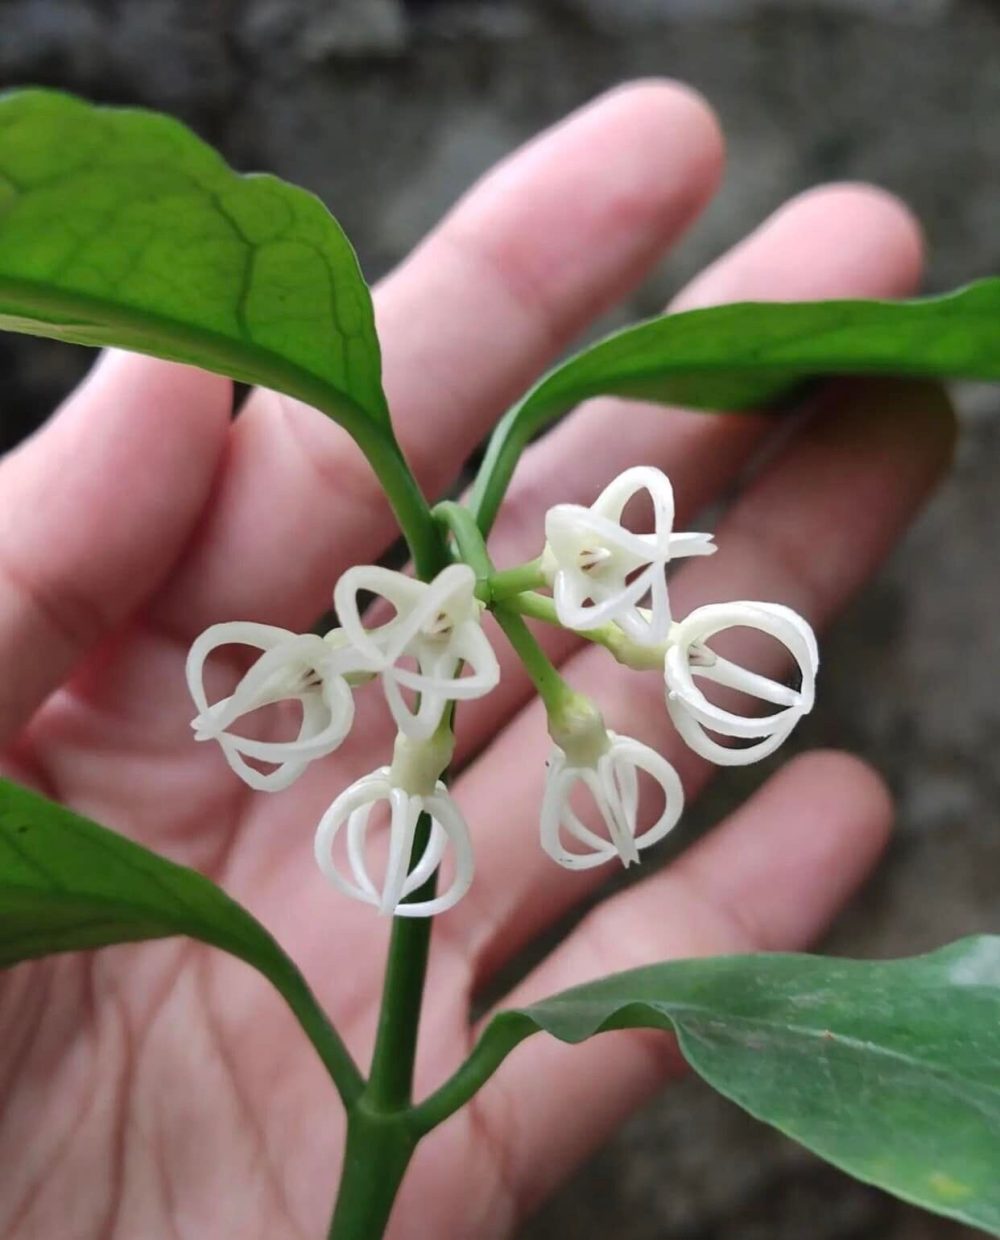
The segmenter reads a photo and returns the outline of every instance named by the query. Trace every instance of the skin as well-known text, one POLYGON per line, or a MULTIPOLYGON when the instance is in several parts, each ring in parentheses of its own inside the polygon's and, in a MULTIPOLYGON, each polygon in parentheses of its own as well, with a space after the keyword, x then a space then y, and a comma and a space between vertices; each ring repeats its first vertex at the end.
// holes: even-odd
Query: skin
MULTIPOLYGON (((376 559, 395 533, 373 478, 348 438, 315 411, 260 391, 233 424, 226 380, 155 360, 109 354, 45 428, 0 464, 0 725, 3 770, 175 859, 200 867, 257 914, 298 962, 362 1064, 369 1052, 388 927, 368 909, 334 896, 312 866, 311 831, 333 794, 388 754, 392 731, 377 692, 360 693, 353 738, 282 795, 251 794, 229 772, 215 746, 193 744, 182 667, 189 642, 208 624, 238 617, 303 629, 327 604, 336 576, 351 563, 376 559)), ((0 1233, 8 1240, 207 1240, 324 1235, 344 1135, 338 1102, 313 1054, 275 994, 247 967, 185 942, 168 942, 48 960, 9 971, 0 984, 0 1233)), ((718 186, 724 154, 717 124, 703 101, 678 84, 645 81, 611 92, 519 152, 479 183, 376 294, 388 392, 403 444, 428 493, 438 496, 505 405, 581 330, 635 286, 697 216, 718 186)), ((718 529, 719 555, 683 566, 672 596, 677 614, 708 600, 778 599, 823 625, 877 567, 947 467, 954 429, 946 401, 933 386, 882 382, 843 385, 824 395, 746 481, 746 465, 775 426, 764 416, 708 416, 597 401, 579 410, 525 456, 490 544, 500 567, 538 554, 545 506, 554 501, 588 502, 615 473, 640 461, 664 468, 676 482, 679 529, 742 478, 718 529)), ((892 810, 881 780, 857 758, 825 751, 797 758, 678 861, 598 904, 516 990, 521 1001, 609 972, 669 957, 805 947, 823 929, 880 856, 892 810)), ((681 1069, 666 1036, 616 1032, 576 1049, 533 1038, 514 1054, 472 1107, 435 1133, 419 1151, 390 1228, 392 1237, 504 1237, 645 1099, 681 1069)), ((458 797, 473 828, 478 877, 468 898, 435 926, 417 1084, 421 1094, 457 1064, 470 1043, 469 1001, 510 956, 609 877, 606 871, 571 874, 549 864, 536 843, 545 723, 516 664, 498 637, 504 679, 495 694, 460 711, 458 797)), ((680 294, 684 307, 736 299, 906 295, 919 280, 921 237, 906 210, 883 192, 863 186, 827 186, 791 201, 680 294)), ((600 698, 610 726, 656 745, 678 764, 691 798, 708 774, 672 737, 657 676, 628 673, 564 633, 544 635, 573 685, 600 698)))

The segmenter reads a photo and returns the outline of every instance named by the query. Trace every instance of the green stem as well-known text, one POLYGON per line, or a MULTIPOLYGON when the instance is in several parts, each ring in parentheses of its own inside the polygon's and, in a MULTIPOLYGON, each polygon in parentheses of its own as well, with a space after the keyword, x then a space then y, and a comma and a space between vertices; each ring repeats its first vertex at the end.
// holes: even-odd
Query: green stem
MULTIPOLYGON (((376 1240, 382 1236, 417 1139, 410 1121, 413 1077, 433 918, 422 917, 394 917, 390 939, 377 1029, 368 1082, 348 1113, 348 1132, 344 1166, 328 1240, 376 1240)), ((447 562, 446 550, 437 526, 427 509, 429 530, 404 529, 419 577, 429 581, 447 562)), ((421 856, 426 847, 431 827, 429 816, 422 814, 417 826, 412 857, 421 856)), ((408 899, 419 902, 433 898, 437 880, 436 873, 408 899)))
POLYGON ((350 1113, 340 1189, 327 1240, 376 1240, 384 1234, 401 1183, 419 1138, 412 1127, 395 1116, 387 1117, 360 1107, 350 1113))
MULTIPOLYGON (((396 917, 393 921, 377 1031, 368 1083, 363 1098, 371 1107, 381 1112, 404 1111, 411 1103, 413 1070, 416 1054, 419 1024, 433 918, 427 917, 396 917)), ((413 856, 420 857, 426 848, 430 831, 430 818, 421 814, 414 841, 413 856)), ((408 899, 414 901, 432 900, 436 888, 436 873, 408 899)))
POLYGON ((432 514, 441 527, 453 535, 461 559, 473 569, 477 578, 477 595, 484 596, 483 601, 489 601, 488 583, 494 571, 484 540, 470 512, 458 502, 444 501, 434 507, 432 514))
POLYGON ((559 718, 577 696, 549 659, 520 614, 505 603, 496 605, 493 610, 496 619, 521 661, 545 706, 550 718, 559 718))
POLYGON ((541 567, 542 556, 510 569, 493 573, 489 579, 490 601, 501 601, 528 591, 534 591, 548 583, 541 567))
MULTIPOLYGON (((521 615, 536 619, 555 626, 561 626, 557 615, 554 601, 551 597, 531 591, 526 591, 504 599, 504 608, 510 611, 515 611, 521 615)), ((579 634, 579 636, 586 637, 590 634, 579 634)))
MULTIPOLYGON (((416 1110, 412 1106, 413 1075, 429 949, 432 918, 394 918, 374 1050, 368 1082, 348 1110, 348 1130, 344 1169, 328 1240, 375 1240, 384 1234, 398 1190, 419 1138, 428 1130, 434 1115, 450 1113, 484 1072, 487 1076, 497 1066, 481 1053, 438 1093, 416 1110)), ((515 605, 531 606, 530 598, 521 587, 507 603, 492 602, 494 613, 540 694, 552 720, 564 720, 580 712, 582 700, 567 685, 535 639, 515 605)), ((508 590, 534 582, 540 585, 538 563, 521 566, 505 575, 495 574, 482 536, 469 510, 449 501, 435 506, 431 521, 452 534, 460 556, 476 572, 483 601, 491 602, 491 584, 499 578, 508 590)), ((438 571, 447 556, 438 529, 434 527, 417 570, 426 579, 438 571)), ((421 815, 414 844, 414 858, 424 853, 432 826, 427 815, 421 815)), ((437 877, 433 875, 411 899, 432 899, 437 877)))
POLYGON ((454 538, 460 558, 472 567, 477 577, 477 595, 489 605, 546 585, 546 577, 541 568, 542 556, 507 570, 496 571, 485 544, 485 540, 470 510, 455 501, 444 501, 434 507, 431 514, 454 538))
POLYGON ((536 688, 550 716, 559 716, 577 697, 548 658, 520 615, 519 609, 506 603, 492 600, 490 584, 497 576, 485 545, 485 541, 470 510, 450 500, 434 506, 433 516, 454 535, 459 554, 475 571, 485 598, 536 688))
POLYGON ((507 1011, 493 1017, 485 1033, 476 1044, 471 1053, 448 1080, 410 1112, 410 1121, 417 1140, 435 1128, 468 1103, 480 1090, 519 1043, 536 1032, 539 1026, 517 1011, 507 1011))
MULTIPOLYGON (((634 670, 653 670, 662 672, 668 641, 659 646, 646 646, 634 641, 616 624, 609 623, 587 631, 575 630, 577 637, 605 647, 619 663, 634 670)), ((503 607, 507 610, 554 625, 560 624, 552 597, 527 591, 504 599, 503 607)))
POLYGON ((349 427, 351 432, 376 474, 384 490, 409 549, 417 575, 424 580, 430 580, 445 563, 443 543, 429 507, 394 437, 375 427, 369 427, 363 423, 349 427))

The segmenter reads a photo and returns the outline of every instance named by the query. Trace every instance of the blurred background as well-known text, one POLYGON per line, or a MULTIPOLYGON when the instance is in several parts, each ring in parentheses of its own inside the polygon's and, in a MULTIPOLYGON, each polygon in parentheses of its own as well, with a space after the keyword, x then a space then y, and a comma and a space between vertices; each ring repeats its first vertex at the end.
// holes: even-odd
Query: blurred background
MULTIPOLYGON (((872 179, 906 198, 928 229, 930 291, 1000 271, 1000 0, 254 0, 0 0, 0 87, 29 82, 60 86, 103 100, 151 105, 183 117, 242 169, 269 169, 315 190, 328 202, 355 243, 370 279, 389 269, 477 174, 540 128, 617 81, 650 74, 683 78, 705 93, 721 115, 731 148, 728 177, 716 203, 681 248, 607 327, 656 310, 677 285, 795 192, 827 179, 872 179)), ((964 431, 954 475, 876 583, 857 601, 827 642, 820 704, 798 743, 854 747, 887 773, 899 798, 901 828, 883 871, 842 921, 827 946, 837 952, 877 956, 918 952, 970 932, 1000 929, 1000 557, 1000 392, 965 386, 957 391, 964 431)), ((648 1106, 522 1233, 520 1240, 551 1236, 640 1240, 958 1240, 978 1233, 929 1217, 854 1183, 688 1081, 648 1106)), ((45 416, 89 365, 85 350, 0 336, 0 442, 8 447, 45 416)), ((760 779, 757 771, 726 776, 697 811, 703 824, 713 820, 760 779)))

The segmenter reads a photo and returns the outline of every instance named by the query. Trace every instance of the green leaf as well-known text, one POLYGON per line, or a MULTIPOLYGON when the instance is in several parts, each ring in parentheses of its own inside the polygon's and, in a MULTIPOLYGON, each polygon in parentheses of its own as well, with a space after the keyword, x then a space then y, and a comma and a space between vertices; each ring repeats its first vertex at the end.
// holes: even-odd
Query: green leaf
POLYGON ((309 990, 300 972, 268 932, 245 910, 199 873, 171 862, 113 832, 8 781, 0 780, 0 967, 54 953, 183 935, 222 949, 250 964, 269 979, 291 1008, 347 1101, 360 1093, 361 1079, 339 1038, 309 990))
POLYGON ((865 962, 790 955, 765 955, 673 962, 632 971, 579 987, 524 1009, 502 1012, 489 1023, 465 1068, 424 1105, 421 1122, 439 1122, 462 1095, 471 1095, 521 1040, 539 1029, 572 1044, 609 1029, 648 1027, 673 1030, 690 1065, 721 1093, 849 1173, 926 1208, 1000 1234, 1000 937, 977 937, 923 957, 889 962, 865 962))
POLYGON ((429 575, 440 566, 441 547, 425 500, 395 440, 380 377, 380 356, 370 295, 349 242, 318 198, 268 175, 238 176, 214 151, 173 118, 140 110, 100 108, 59 93, 30 89, 0 96, 0 328, 90 345, 115 346, 194 365, 296 397, 342 423, 365 452, 392 505, 421 575, 429 575))
POLYGON ((495 431, 474 488, 472 505, 482 530, 489 530, 522 449, 539 430, 578 402, 599 395, 613 395, 718 411, 760 408, 803 380, 835 374, 883 374, 1000 381, 1000 279, 992 278, 943 297, 905 302, 854 301, 732 304, 659 317, 611 335, 550 371, 503 419, 495 431))
POLYGON ((389 426, 371 300, 351 246, 334 219, 315 196, 267 175, 238 176, 213 150, 173 118, 137 110, 100 108, 58 93, 30 89, 0 96, 0 327, 90 345, 112 345, 188 363, 295 395, 334 416, 352 430, 363 420, 389 426))

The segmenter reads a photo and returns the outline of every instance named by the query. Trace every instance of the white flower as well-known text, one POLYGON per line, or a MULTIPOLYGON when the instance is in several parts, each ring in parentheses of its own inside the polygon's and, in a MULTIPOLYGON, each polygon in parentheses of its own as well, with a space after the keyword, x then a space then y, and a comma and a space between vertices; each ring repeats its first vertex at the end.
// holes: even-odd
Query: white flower
POLYGON ((664 662, 668 712, 682 737, 694 751, 718 765, 746 765, 770 755, 782 744, 801 717, 813 709, 818 652, 813 630, 804 619, 786 607, 771 603, 740 602, 709 605, 697 609, 672 628, 664 662), (747 627, 766 633, 784 645, 798 665, 801 681, 796 690, 723 659, 704 644, 708 639, 734 627, 747 627), (739 715, 712 704, 693 680, 697 677, 736 689, 780 708, 761 717, 739 715), (705 729, 724 736, 758 742, 745 747, 727 747, 712 738, 705 729))
POLYGON ((188 687, 199 713, 192 724, 196 741, 217 740, 231 768, 252 788, 274 792, 288 787, 313 759, 325 756, 337 748, 350 730, 354 714, 353 697, 343 674, 349 661, 343 648, 314 634, 297 635, 275 626, 245 622, 214 624, 195 641, 188 655, 186 670, 188 687), (246 645, 263 652, 242 678, 230 696, 210 705, 203 681, 205 661, 214 650, 225 645, 246 645), (240 718, 260 708, 287 700, 300 703, 302 715, 297 737, 286 741, 260 741, 241 736, 231 730, 240 718), (276 769, 265 774, 247 762, 247 758, 274 765, 276 769))
POLYGON ((666 759, 639 741, 607 732, 607 747, 591 761, 572 762, 560 747, 551 755, 541 810, 541 841, 544 851, 563 867, 580 870, 592 868, 618 856, 626 867, 639 861, 639 852, 660 840, 677 824, 683 808, 683 790, 677 773, 666 759), (638 773, 644 770, 661 788, 665 802, 657 820, 643 832, 638 832, 639 796, 638 773), (582 783, 590 793, 604 823, 608 837, 603 837, 585 825, 570 802, 576 783, 582 783), (569 850, 563 840, 566 834, 588 851, 569 850))
POLYGON ((400 730, 413 740, 425 740, 435 732, 449 701, 477 698, 492 690, 499 681, 499 664, 480 623, 482 607, 474 594, 475 576, 469 565, 457 564, 445 568, 429 584, 378 566, 358 566, 345 573, 336 586, 333 600, 347 640, 372 672, 379 673, 391 712, 400 730), (361 622, 358 595, 364 590, 389 602, 397 613, 385 623, 368 631, 361 622), (403 688, 419 694, 419 705, 412 710, 403 696, 403 688), (416 670, 399 664, 405 657, 415 660, 416 670), (462 675, 462 664, 471 674, 462 675))
POLYGON ((429 916, 448 910, 458 902, 471 885, 474 866, 472 849, 466 822, 442 782, 437 781, 430 793, 414 794, 395 783, 389 767, 382 767, 357 781, 336 798, 320 822, 315 839, 315 856, 321 872, 339 892, 377 907, 382 913, 410 917, 429 916), (372 876, 365 854, 370 843, 369 828, 373 808, 381 801, 387 802, 390 814, 388 858, 380 885, 372 876), (401 902, 424 884, 439 867, 449 841, 455 858, 455 874, 447 891, 429 900, 407 903, 401 902), (432 823, 427 845, 413 868, 409 869, 419 814, 428 813, 432 823), (345 823, 347 829, 346 852, 352 878, 344 877, 333 858, 333 845, 345 823))
POLYGON ((546 548, 542 559, 549 572, 557 615, 563 626, 584 632, 614 621, 638 644, 660 645, 668 635, 671 618, 665 573, 667 562, 678 557, 713 554, 716 548, 709 533, 673 533, 674 507, 673 489, 666 475, 652 467, 636 467, 625 471, 609 484, 590 508, 571 504, 555 505, 546 516, 546 548), (649 494, 654 510, 653 532, 636 534, 621 525, 621 516, 628 502, 643 490, 649 494), (649 595, 651 612, 639 607, 649 595))

